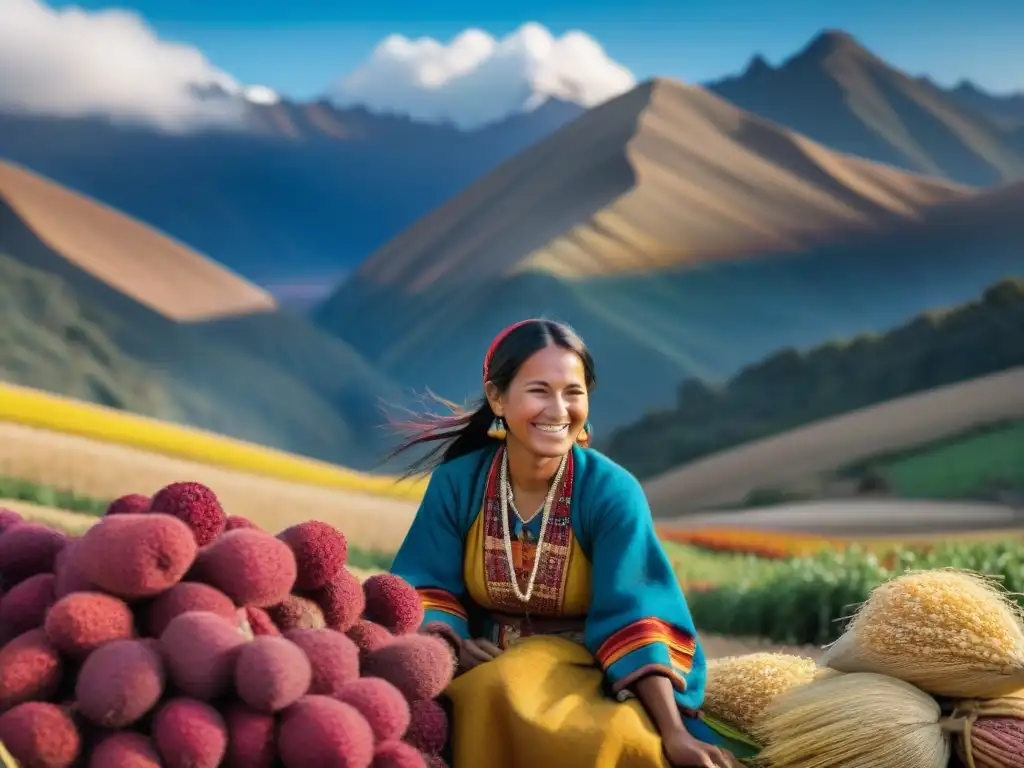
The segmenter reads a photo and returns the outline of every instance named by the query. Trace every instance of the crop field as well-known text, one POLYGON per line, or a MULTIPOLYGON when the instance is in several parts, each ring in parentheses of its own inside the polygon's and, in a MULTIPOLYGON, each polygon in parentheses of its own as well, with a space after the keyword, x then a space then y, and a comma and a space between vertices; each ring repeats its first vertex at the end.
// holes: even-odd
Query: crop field
MULTIPOLYGON (((855 542, 818 547, 812 554, 784 555, 778 553, 752 554, 748 546, 737 540, 738 549, 730 552, 721 540, 713 551, 694 544, 664 543, 685 590, 697 625, 702 631, 733 637, 755 637, 790 646, 819 646, 839 638, 845 621, 876 586, 904 572, 921 569, 946 568, 971 570, 996 579, 1024 605, 1024 539, 999 536, 969 540, 895 543, 891 540, 876 549, 855 542)), ((774 537, 777 548, 800 552, 814 539, 795 535, 789 547, 781 545, 782 536, 774 537)))
MULTIPOLYGON (((421 497, 424 489, 423 481, 398 483, 392 478, 361 473, 280 451, 211 433, 6 383, 0 382, 0 422, 111 444, 199 464, 295 483, 356 493, 415 500, 421 497)), ((52 456, 58 463, 61 457, 52 456)))
POLYGON ((150 494, 173 481, 192 480, 214 487, 227 510, 245 510, 245 514, 264 528, 275 530, 309 519, 319 519, 341 528, 355 541, 368 548, 394 551, 401 541, 417 507, 416 500, 264 476, 85 437, 0 421, 0 477, 8 489, 7 495, 45 507, 68 506, 85 514, 95 511, 93 499, 102 502, 130 493, 150 494))
MULTIPOLYGON (((748 528, 721 528, 703 527, 692 530, 682 530, 660 526, 659 535, 667 545, 682 545, 690 549, 727 554, 753 555, 761 559, 772 560, 814 555, 823 552, 843 550, 854 544, 864 550, 884 558, 901 549, 911 547, 923 551, 933 549, 952 537, 948 533, 929 534, 923 533, 900 537, 874 537, 868 538, 834 537, 748 528)), ((1015 541, 1024 545, 1024 530, 1009 529, 1002 531, 958 532, 955 538, 961 542, 1015 541)))

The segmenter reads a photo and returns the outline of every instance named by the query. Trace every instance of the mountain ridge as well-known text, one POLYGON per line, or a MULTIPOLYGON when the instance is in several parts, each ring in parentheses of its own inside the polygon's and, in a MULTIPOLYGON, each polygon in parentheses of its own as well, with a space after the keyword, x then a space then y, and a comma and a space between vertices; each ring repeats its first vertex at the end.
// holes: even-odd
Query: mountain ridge
POLYGON ((540 270, 565 279, 595 277, 625 270, 663 269, 717 259, 792 249, 796 243, 819 244, 880 221, 914 215, 921 205, 943 202, 967 195, 970 188, 923 176, 903 173, 863 159, 839 155, 759 116, 747 114, 704 89, 654 77, 628 93, 593 110, 497 169, 402 233, 362 263, 352 276, 381 285, 402 285, 411 292, 438 282, 488 279, 512 272, 540 270), (556 225, 549 220, 561 206, 560 192, 583 188, 581 174, 598 165, 605 174, 593 177, 583 210, 574 201, 556 225), (520 225, 510 249, 491 249, 484 255, 472 246, 482 237, 514 226, 520 225), (662 211, 657 233, 651 230, 660 200, 668 200, 675 212, 662 211), (568 233, 544 244, 543 236, 565 223, 568 233), (529 212, 541 209, 548 219, 542 227, 529 212), (654 190, 640 199, 629 199, 644 187, 654 190), (826 219, 824 223, 806 221, 810 212, 826 219), (690 249, 670 244, 673 240, 692 243, 690 249), (772 232, 773 216, 784 225, 772 232), (573 256, 592 256, 588 264, 573 256), (546 173, 543 181, 523 186, 546 173), (540 241, 540 248, 522 245, 540 241), (586 163, 599 154, 599 162, 586 163))
POLYGON ((597 108, 502 165, 385 245, 351 274, 313 315, 319 326, 337 335, 402 386, 429 389, 457 402, 476 393, 477 356, 498 329, 525 316, 546 315, 575 325, 602 359, 618 360, 594 401, 595 417, 607 430, 669 400, 677 382, 688 375, 722 377, 780 346, 882 328, 932 303, 956 302, 1000 278, 1019 256, 1016 218, 996 218, 988 211, 1003 199, 998 195, 971 213, 974 190, 943 180, 905 172, 837 153, 770 121, 747 113, 700 88, 653 80, 597 108), (568 259, 591 260, 599 267, 567 273, 568 259), (911 293, 889 284, 895 277, 923 285, 911 293), (964 223, 959 232, 943 226, 943 218, 964 223), (640 156, 648 167, 630 166, 640 156))
POLYGON ((909 75, 884 61, 847 33, 828 29, 774 68, 768 65, 707 83, 705 87, 738 106, 789 127, 832 148, 899 167, 979 186, 993 185, 1024 177, 1024 157, 1003 130, 983 115, 970 110, 942 90, 909 75))

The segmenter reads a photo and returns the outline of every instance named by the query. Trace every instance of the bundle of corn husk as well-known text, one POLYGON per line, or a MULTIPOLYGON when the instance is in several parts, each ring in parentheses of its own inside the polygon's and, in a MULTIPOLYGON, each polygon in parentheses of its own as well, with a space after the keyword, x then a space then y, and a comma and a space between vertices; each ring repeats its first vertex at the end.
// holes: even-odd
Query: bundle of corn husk
POLYGON ((827 649, 821 663, 844 673, 873 672, 904 680, 933 695, 955 698, 997 698, 1024 687, 1024 624, 1020 608, 992 580, 977 574, 946 569, 907 573, 876 588, 858 610, 844 634, 827 649))
POLYGON ((764 746, 758 758, 760 763, 776 768, 947 768, 951 753, 950 735, 941 723, 941 708, 935 699, 909 683, 883 675, 871 673, 851 673, 825 676, 790 690, 776 698, 766 709, 752 735, 764 746))
POLYGON ((812 681, 820 669, 812 659, 783 653, 754 653, 711 660, 708 664, 705 697, 703 709, 711 716, 745 734, 751 734, 758 724, 765 709, 781 694, 812 681))
POLYGON ((1024 690, 1012 696, 985 700, 965 700, 956 702, 952 715, 943 722, 944 728, 954 734, 954 742, 957 753, 966 768, 1020 768, 1024 763, 1024 690))

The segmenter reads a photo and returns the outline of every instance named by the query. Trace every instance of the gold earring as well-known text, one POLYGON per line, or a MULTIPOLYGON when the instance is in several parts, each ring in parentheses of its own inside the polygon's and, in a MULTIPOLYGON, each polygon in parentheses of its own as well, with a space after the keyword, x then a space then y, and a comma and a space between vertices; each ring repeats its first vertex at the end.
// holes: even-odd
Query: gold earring
POLYGON ((585 448, 590 446, 592 428, 590 422, 586 421, 581 431, 577 437, 577 445, 585 448))
POLYGON ((504 421, 501 417, 495 417, 487 433, 489 437, 498 440, 504 440, 507 435, 507 430, 504 421))

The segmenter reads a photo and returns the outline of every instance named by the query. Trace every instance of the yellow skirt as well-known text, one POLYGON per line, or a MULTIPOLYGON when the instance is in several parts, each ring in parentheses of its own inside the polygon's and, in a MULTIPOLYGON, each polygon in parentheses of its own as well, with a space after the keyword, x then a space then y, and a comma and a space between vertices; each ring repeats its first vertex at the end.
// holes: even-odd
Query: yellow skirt
POLYGON ((452 748, 453 768, 471 768, 485 764, 490 768, 539 768, 546 765, 561 768, 668 768, 658 733, 638 700, 619 702, 609 697, 602 687, 603 673, 586 648, 564 638, 534 636, 511 647, 498 657, 453 680, 446 693, 452 704, 452 748))

